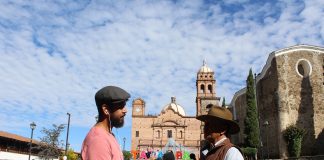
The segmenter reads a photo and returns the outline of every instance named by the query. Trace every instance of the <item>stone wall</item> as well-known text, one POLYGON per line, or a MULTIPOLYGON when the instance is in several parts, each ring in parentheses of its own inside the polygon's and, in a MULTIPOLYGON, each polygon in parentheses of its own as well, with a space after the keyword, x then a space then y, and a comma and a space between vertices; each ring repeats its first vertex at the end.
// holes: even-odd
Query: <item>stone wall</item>
POLYGON ((240 132, 238 134, 232 135, 232 139, 231 139, 234 144, 239 145, 243 144, 244 142, 244 120, 246 116, 246 106, 247 108, 246 101, 246 95, 245 93, 239 96, 238 96, 235 102, 236 122, 237 121, 240 127, 240 132))
POLYGON ((265 74, 262 79, 257 82, 256 92, 257 96, 257 105, 259 117, 260 137, 261 142, 262 146, 261 145, 259 150, 260 156, 267 157, 275 158, 279 158, 279 152, 278 135, 281 133, 278 133, 278 92, 277 94, 278 87, 277 72, 276 65, 276 61, 272 59, 271 65, 265 74))
MULTIPOLYGON (((281 130, 282 131, 291 124, 296 124, 298 127, 303 128, 307 131, 302 144, 302 155, 309 155, 320 154, 321 151, 316 148, 318 135, 323 131, 324 125, 323 121, 324 111, 323 103, 324 99, 323 82, 323 74, 322 61, 323 53, 321 54, 311 51, 296 51, 285 54, 276 57, 278 72, 280 102, 279 113, 281 130), (306 66, 300 67, 299 64, 304 61, 306 66), (311 68, 307 74, 307 65, 311 68)), ((285 144, 281 137, 281 144, 285 144)), ((286 155, 284 151, 281 155, 286 155)))

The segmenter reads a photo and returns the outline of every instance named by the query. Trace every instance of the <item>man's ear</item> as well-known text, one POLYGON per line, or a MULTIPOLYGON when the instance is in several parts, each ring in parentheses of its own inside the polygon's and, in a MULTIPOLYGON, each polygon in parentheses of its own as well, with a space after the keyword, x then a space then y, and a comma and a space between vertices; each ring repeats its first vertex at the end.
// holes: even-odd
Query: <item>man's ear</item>
POLYGON ((108 105, 104 104, 102 106, 102 111, 104 115, 109 115, 110 114, 108 109, 108 105))

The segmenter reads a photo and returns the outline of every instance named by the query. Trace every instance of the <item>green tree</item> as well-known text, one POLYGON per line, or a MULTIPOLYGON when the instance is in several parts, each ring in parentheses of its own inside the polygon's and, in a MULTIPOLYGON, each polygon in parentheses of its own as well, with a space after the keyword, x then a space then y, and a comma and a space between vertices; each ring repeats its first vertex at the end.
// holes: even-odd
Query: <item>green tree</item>
POLYGON ((290 126, 286 128, 286 129, 283 133, 283 135, 288 145, 288 152, 291 157, 300 157, 301 150, 301 146, 302 140, 305 134, 305 130, 301 128, 299 128, 295 125, 290 125, 290 126))
POLYGON ((246 117, 244 122, 245 128, 244 127, 245 140, 245 144, 247 147, 251 147, 258 148, 259 144, 259 129, 258 114, 256 106, 256 97, 255 93, 254 80, 252 72, 252 71, 250 68, 246 83, 247 84, 246 99, 247 104, 246 113, 246 117))
POLYGON ((69 148, 67 154, 67 160, 77 160, 78 159, 78 155, 75 153, 73 149, 69 148))
POLYGON ((227 106, 225 104, 225 97, 223 97, 222 106, 223 107, 227 106))
POLYGON ((131 152, 127 151, 123 151, 124 160, 129 160, 133 157, 132 156, 131 152))
POLYGON ((60 149, 60 147, 63 147, 63 140, 59 140, 59 137, 61 133, 64 129, 65 128, 63 124, 57 125, 53 124, 52 127, 54 128, 48 129, 44 128, 40 131, 44 134, 44 137, 42 137, 40 143, 36 148, 40 151, 38 154, 38 156, 45 160, 48 159, 58 158, 62 153, 60 149))

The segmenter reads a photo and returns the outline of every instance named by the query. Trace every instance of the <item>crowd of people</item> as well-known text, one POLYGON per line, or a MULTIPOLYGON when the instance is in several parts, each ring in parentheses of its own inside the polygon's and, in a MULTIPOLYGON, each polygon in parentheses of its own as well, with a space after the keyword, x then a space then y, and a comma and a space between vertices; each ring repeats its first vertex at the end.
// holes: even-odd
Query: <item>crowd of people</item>
MULTIPOLYGON (((123 89, 115 86, 106 86, 99 90, 95 95, 95 100, 98 112, 98 121, 90 130, 83 142, 82 146, 81 155, 83 160, 123 160, 123 154, 115 137, 112 131, 113 127, 119 128, 123 126, 125 117, 127 112, 126 103, 130 97, 129 93, 123 89)), ((240 129, 237 123, 233 119, 232 113, 226 108, 214 105, 209 109, 208 114, 198 116, 197 119, 204 122, 204 134, 205 142, 201 149, 200 159, 205 160, 242 160, 244 159, 239 148, 230 142, 229 136, 232 134, 238 133, 240 129)), ((180 159, 179 154, 181 153, 181 159, 187 159, 189 154, 189 159, 196 159, 194 154, 187 153, 168 151, 164 153, 160 151, 146 151, 136 152, 132 155, 134 159, 156 159, 169 160, 180 159)))
POLYGON ((135 150, 131 151, 133 160, 134 159, 138 159, 145 160, 143 159, 158 160, 172 160, 177 159, 188 160, 192 160, 192 159, 196 160, 196 157, 194 153, 190 153, 189 151, 180 151, 180 150, 173 152, 172 150, 168 150, 163 153, 163 151, 158 149, 154 151, 155 150, 146 149, 148 150, 135 150))

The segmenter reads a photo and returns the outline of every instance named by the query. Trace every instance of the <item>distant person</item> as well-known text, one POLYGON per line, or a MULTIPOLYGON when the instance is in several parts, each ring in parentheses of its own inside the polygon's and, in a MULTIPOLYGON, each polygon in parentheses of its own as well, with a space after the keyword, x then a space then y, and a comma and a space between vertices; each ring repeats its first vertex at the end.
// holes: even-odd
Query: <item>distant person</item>
POLYGON ((99 90, 95 95, 95 99, 98 111, 98 121, 91 129, 84 140, 82 146, 81 155, 83 160, 123 160, 123 154, 119 146, 120 146, 114 136, 112 132, 113 127, 119 128, 123 126, 124 122, 124 118, 127 111, 125 106, 127 101, 131 95, 124 90, 118 87, 114 86, 108 86, 99 90))
POLYGON ((142 150, 140 154, 140 158, 138 158, 142 160, 143 159, 147 159, 146 152, 147 151, 142 150))
POLYGON ((151 156, 151 151, 148 147, 147 150, 145 154, 146 154, 147 159, 149 159, 151 156))
POLYGON ((167 151, 167 152, 163 154, 162 160, 175 160, 175 157, 173 152, 171 151, 167 151))
POLYGON ((159 150, 161 151, 157 150, 157 160, 162 160, 163 156, 163 154, 161 150, 159 150))
POLYGON ((244 159, 240 151, 236 146, 232 144, 228 138, 230 134, 238 133, 240 129, 237 123, 233 119, 232 113, 227 109, 223 107, 216 106, 212 106, 209 111, 207 115, 201 115, 196 118, 204 122, 205 122, 204 129, 204 138, 214 146, 209 151, 205 153, 205 159, 208 160, 244 160, 244 159))
POLYGON ((194 153, 191 153, 190 156, 190 160, 196 160, 196 157, 194 153))

